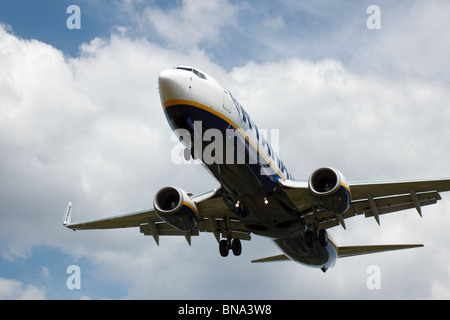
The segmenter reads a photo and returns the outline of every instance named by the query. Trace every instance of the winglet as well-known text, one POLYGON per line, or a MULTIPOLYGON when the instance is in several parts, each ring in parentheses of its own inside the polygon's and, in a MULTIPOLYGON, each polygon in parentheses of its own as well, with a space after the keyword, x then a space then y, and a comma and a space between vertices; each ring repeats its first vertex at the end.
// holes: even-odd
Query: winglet
POLYGON ((71 218, 72 204, 73 203, 69 202, 66 210, 65 213, 63 220, 63 225, 66 226, 71 224, 71 218))

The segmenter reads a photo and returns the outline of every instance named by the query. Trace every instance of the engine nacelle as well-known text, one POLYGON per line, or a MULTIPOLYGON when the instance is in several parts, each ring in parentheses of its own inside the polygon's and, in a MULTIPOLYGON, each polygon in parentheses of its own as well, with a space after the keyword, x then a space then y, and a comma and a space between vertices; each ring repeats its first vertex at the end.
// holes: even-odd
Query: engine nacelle
POLYGON ((324 167, 318 169, 311 174, 308 181, 308 185, 311 196, 315 203, 321 208, 336 214, 344 214, 348 209, 351 202, 351 196, 350 189, 345 178, 338 170, 328 167, 324 167))
POLYGON ((185 191, 177 187, 165 187, 158 191, 154 198, 153 204, 156 214, 163 220, 172 226, 181 231, 187 232, 196 228, 198 223, 198 211, 195 202, 187 195, 185 191))

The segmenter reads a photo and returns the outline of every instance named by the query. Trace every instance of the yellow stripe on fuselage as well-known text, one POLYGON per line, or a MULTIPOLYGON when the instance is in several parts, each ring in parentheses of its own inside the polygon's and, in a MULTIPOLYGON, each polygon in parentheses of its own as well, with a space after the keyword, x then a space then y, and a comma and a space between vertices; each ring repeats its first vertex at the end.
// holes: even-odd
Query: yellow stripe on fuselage
POLYGON ((187 105, 196 107, 211 113, 232 125, 257 151, 265 160, 277 174, 281 178, 285 181, 285 177, 280 173, 278 169, 273 166, 271 161, 267 158, 265 154, 263 154, 255 144, 235 122, 212 108, 196 102, 187 100, 181 100, 176 99, 172 100, 164 102, 164 108, 177 105, 187 105))

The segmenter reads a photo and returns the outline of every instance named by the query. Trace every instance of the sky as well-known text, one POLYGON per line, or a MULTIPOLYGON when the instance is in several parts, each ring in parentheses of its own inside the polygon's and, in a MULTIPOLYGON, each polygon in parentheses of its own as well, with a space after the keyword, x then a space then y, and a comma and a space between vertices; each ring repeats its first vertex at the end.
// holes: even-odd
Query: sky
POLYGON ((169 159, 175 145, 158 97, 157 78, 160 71, 179 65, 192 65, 210 74, 233 93, 260 128, 280 129, 280 156, 296 178, 304 181, 319 166, 332 166, 342 172, 349 181, 403 180, 450 177, 449 157, 450 127, 450 38, 449 1, 293 1, 246 1, 216 0, 153 1, 133 0, 100 1, 0 0, 0 299, 450 299, 450 236, 447 231, 450 220, 450 194, 443 193, 437 205, 422 208, 423 219, 413 209, 381 217, 381 227, 372 219, 356 217, 346 221, 347 230, 337 227, 330 230, 338 245, 423 243, 425 248, 342 259, 326 273, 291 262, 251 264, 250 260, 280 254, 272 240, 254 235, 250 242, 244 241, 242 256, 221 258, 213 234, 200 234, 189 246, 184 238, 161 237, 159 246, 135 229, 79 231, 74 232, 61 226, 68 201, 73 202, 73 221, 88 220, 151 208, 154 194, 164 186, 175 185, 197 196, 218 186, 216 181, 199 165, 176 165, 169 159), (371 4, 379 7, 380 29, 367 28, 372 14, 366 11, 371 4), (73 4, 80 9, 80 29, 67 28, 74 14, 66 9, 73 4), (370 290, 371 270, 378 270, 380 286, 370 290), (75 275, 80 287, 71 286, 75 275), (70 272, 75 265, 79 273, 70 272))

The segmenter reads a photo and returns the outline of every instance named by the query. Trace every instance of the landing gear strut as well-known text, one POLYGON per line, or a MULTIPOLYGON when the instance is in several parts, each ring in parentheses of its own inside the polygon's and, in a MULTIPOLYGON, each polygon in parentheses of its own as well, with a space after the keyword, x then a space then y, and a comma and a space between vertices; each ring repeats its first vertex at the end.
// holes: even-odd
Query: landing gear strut
POLYGON ((230 217, 226 217, 224 218, 226 235, 226 240, 224 239, 219 242, 219 250, 222 257, 224 257, 228 256, 229 252, 229 250, 233 250, 232 251, 235 256, 239 256, 240 255, 242 251, 242 247, 240 239, 232 239, 231 221, 230 217))
POLYGON ((308 226, 308 230, 305 232, 305 236, 306 246, 311 249, 314 248, 314 244, 315 240, 319 240, 319 242, 320 246, 325 247, 328 245, 328 237, 327 233, 325 229, 318 230, 319 222, 317 216, 317 209, 313 207, 313 214, 314 220, 312 224, 308 226))

